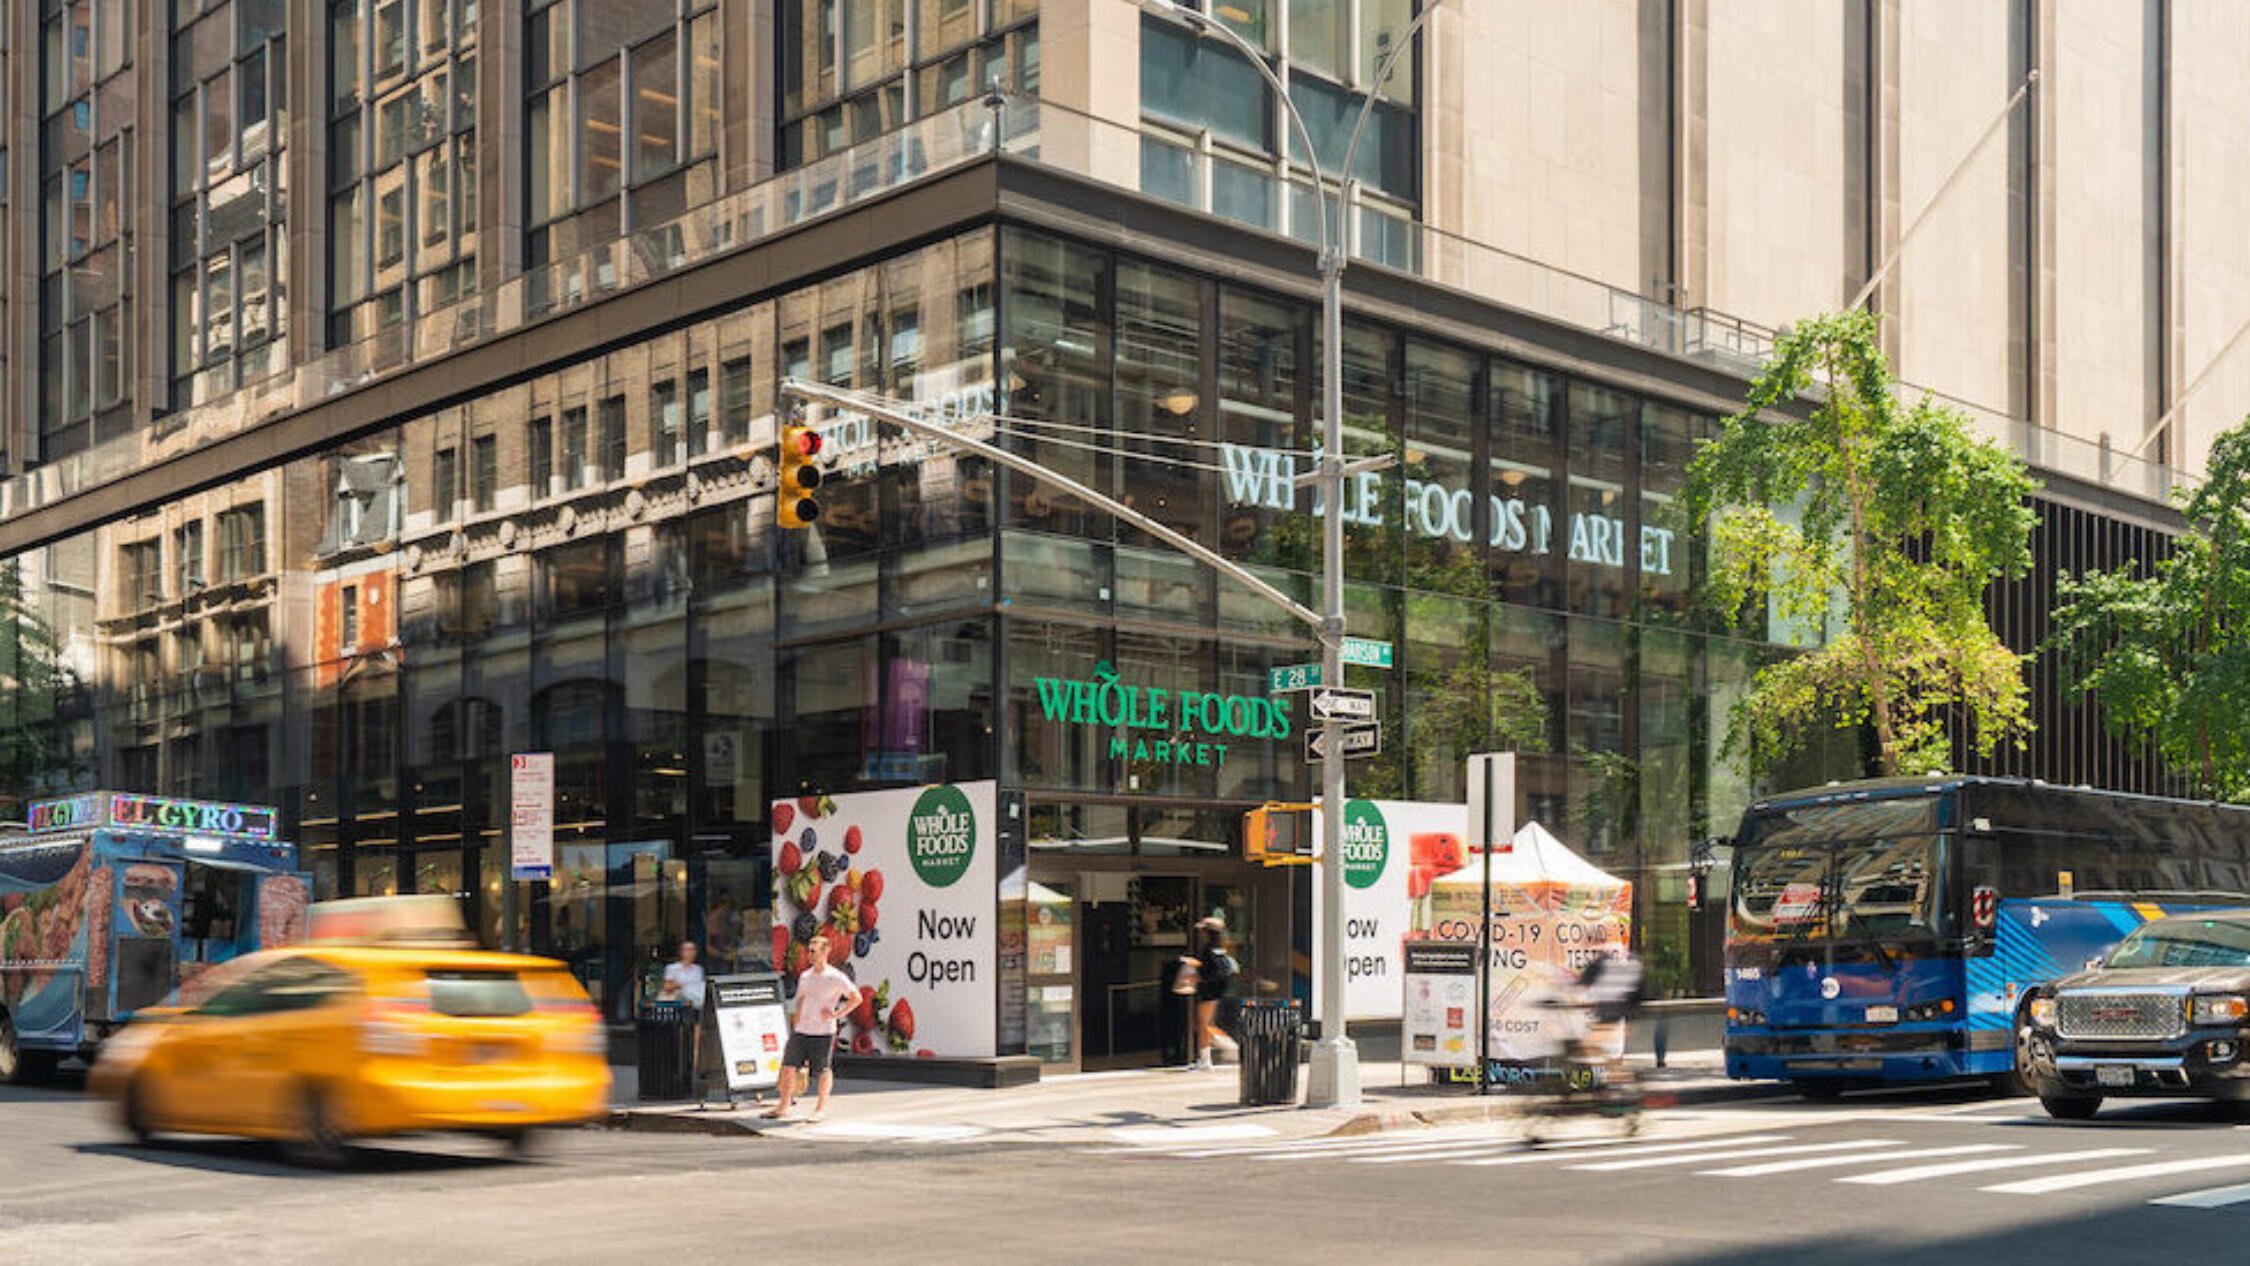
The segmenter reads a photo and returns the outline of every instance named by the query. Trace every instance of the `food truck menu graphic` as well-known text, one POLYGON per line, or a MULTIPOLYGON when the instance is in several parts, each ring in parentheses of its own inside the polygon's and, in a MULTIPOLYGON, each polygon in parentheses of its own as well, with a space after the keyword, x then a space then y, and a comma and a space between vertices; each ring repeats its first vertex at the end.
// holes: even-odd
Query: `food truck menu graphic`
POLYGON ((997 783, 987 782, 777 800, 771 806, 776 891, 771 946, 776 965, 790 984, 806 968, 811 941, 820 937, 830 945, 830 960, 860 983, 860 1002, 842 1026, 842 1049, 858 1055, 990 1057, 996 1050, 997 783))
POLYGON ((77 972, 86 961, 89 910, 96 907, 106 916, 107 901, 89 901, 89 892, 108 894, 111 878, 108 868, 95 866, 91 850, 83 838, 0 850, 0 1009, 5 1009, 21 1036, 70 1036, 81 1022, 77 972))

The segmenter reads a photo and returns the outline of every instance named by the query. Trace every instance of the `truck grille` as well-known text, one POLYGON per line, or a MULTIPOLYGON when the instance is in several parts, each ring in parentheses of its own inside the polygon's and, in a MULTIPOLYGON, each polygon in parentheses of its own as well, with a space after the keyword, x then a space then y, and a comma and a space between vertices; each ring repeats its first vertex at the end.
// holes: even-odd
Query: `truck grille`
POLYGON ((2057 1030, 2065 1039, 2138 1040, 2175 1038, 2185 1031, 2185 991, 2163 990, 2124 992, 2064 992, 2057 998, 2057 1030))

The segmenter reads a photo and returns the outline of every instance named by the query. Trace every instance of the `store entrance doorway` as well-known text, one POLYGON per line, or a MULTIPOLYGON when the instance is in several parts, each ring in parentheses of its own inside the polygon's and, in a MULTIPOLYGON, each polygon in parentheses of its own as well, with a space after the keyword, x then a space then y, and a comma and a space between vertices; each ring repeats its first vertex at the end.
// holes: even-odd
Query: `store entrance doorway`
POLYGON ((1170 991, 1179 958, 1189 951, 1203 886, 1195 876, 1175 874, 1104 874, 1080 905, 1082 1030, 1081 1066, 1090 1070, 1187 1062, 1187 1012, 1184 1000, 1170 991))

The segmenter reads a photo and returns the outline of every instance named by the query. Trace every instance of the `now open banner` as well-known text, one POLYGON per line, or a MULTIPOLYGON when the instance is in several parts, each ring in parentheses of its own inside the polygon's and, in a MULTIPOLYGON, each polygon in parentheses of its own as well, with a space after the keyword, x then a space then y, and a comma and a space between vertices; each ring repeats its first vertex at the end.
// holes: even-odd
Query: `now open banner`
MULTIPOLYGON (((1343 817, 1345 912, 1346 1015, 1350 1019, 1400 1019, 1404 995, 1404 941, 1428 926, 1428 906, 1433 881, 1467 865, 1467 810, 1463 804, 1361 800, 1348 800, 1343 817)), ((1313 1014, 1325 1014, 1320 970, 1325 943, 1325 886, 1315 869, 1313 897, 1313 1014)), ((1313 812, 1314 839, 1325 839, 1321 807, 1313 812)))
POLYGON ((832 963, 862 985, 861 1004, 841 1027, 842 1048, 858 1055, 988 1057, 996 1053, 997 783, 981 782, 776 800, 770 805, 776 891, 772 934, 774 961, 793 987, 816 938, 828 941, 832 963))

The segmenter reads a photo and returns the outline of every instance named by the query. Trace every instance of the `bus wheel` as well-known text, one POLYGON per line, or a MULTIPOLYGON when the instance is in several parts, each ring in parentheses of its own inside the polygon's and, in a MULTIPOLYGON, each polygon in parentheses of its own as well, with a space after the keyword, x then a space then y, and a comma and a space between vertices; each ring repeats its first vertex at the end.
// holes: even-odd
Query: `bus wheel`
POLYGON ((1793 1086, 1799 1095, 1808 1101, 1825 1103, 1839 1101, 1847 1088, 1845 1084, 1837 1081, 1805 1079, 1793 1082, 1793 1086))
POLYGON ((2096 1115, 2103 1101, 2101 1096, 2073 1096, 2069 1097, 2042 1095, 2040 1101, 2043 1108, 2053 1118, 2065 1120, 2089 1120, 2096 1115))

